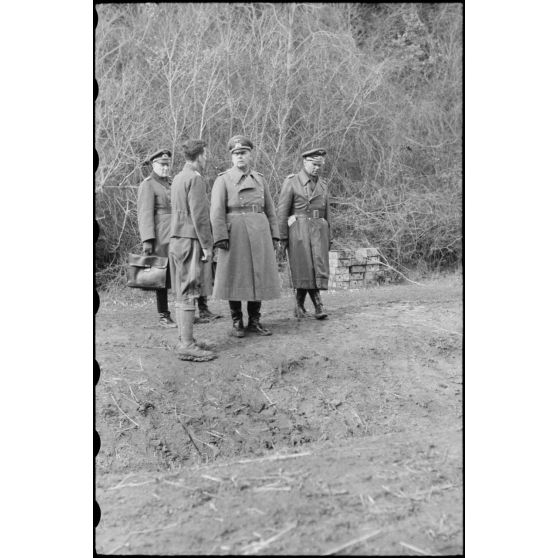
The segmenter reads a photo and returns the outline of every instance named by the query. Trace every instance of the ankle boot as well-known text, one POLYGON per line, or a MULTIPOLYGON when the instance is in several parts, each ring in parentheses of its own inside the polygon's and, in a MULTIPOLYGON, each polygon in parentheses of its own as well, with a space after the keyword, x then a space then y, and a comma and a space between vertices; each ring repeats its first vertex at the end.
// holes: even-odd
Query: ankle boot
POLYGON ((208 323, 221 317, 221 315, 212 313, 209 309, 207 303, 207 297, 201 295, 198 299, 198 303, 199 317, 196 321, 200 323, 208 323))
POLYGON ((213 360, 217 356, 211 351, 205 350, 196 345, 193 335, 194 311, 194 307, 179 307, 177 311, 179 326, 180 341, 176 348, 176 352, 179 359, 198 362, 213 360))
POLYGON ((171 319, 169 310, 168 309, 168 294, 167 289, 156 289, 157 310, 159 314, 159 326, 166 328, 176 328, 177 324, 171 319))
POLYGON ((231 333, 233 336, 241 338, 245 336, 245 328, 244 330, 242 311, 241 301, 229 301, 229 305, 233 322, 233 327, 231 333))
POLYGON ((247 328, 246 327, 247 331, 250 331, 262 336, 267 336, 272 335, 272 332, 261 325, 260 320, 261 312, 260 314, 261 305, 261 301, 249 301, 247 304, 248 308, 249 320, 247 328))
POLYGON ((167 312, 163 312, 159 313, 159 324, 161 327, 168 328, 177 328, 177 324, 174 322, 170 316, 170 311, 165 311, 167 312))
POLYGON ((318 289, 313 289, 308 291, 311 299, 315 307, 315 313, 314 315, 315 319, 321 320, 326 318, 328 314, 325 312, 320 296, 318 289))
POLYGON ((294 314, 297 319, 305 318, 310 317, 304 307, 304 302, 306 297, 307 291, 306 289, 296 289, 296 301, 294 314))

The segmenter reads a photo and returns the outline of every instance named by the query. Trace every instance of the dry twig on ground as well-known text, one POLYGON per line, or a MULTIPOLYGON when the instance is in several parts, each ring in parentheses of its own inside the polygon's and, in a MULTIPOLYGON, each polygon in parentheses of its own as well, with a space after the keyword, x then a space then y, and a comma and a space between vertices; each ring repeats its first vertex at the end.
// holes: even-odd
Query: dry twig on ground
POLYGON ((112 394, 111 393, 111 397, 115 403, 117 407, 120 411, 128 420, 134 424, 135 424, 139 429, 140 425, 128 416, 121 408, 118 404, 116 400, 112 394))
POLYGON ((281 531, 272 537, 264 541, 255 542, 248 545, 242 549, 242 554, 245 555, 254 554, 261 551, 263 549, 295 527, 296 527, 296 522, 288 525, 281 531))
POLYGON ((347 542, 332 549, 321 555, 326 556, 335 554, 358 543, 362 542, 376 536, 381 533, 381 530, 377 530, 347 542))

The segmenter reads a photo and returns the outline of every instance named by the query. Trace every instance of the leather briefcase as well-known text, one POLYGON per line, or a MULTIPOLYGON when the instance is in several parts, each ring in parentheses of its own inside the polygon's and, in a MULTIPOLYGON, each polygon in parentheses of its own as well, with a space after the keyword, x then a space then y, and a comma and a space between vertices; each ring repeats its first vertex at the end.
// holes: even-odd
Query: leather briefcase
POLYGON ((166 285, 168 258, 159 256, 141 256, 132 254, 128 254, 127 275, 127 287, 146 289, 165 289, 166 285))

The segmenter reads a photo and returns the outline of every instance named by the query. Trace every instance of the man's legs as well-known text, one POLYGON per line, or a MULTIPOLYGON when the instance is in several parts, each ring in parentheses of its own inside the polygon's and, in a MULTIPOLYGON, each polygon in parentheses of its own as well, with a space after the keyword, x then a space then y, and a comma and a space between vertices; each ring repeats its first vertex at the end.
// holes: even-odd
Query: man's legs
POLYGON ((307 312, 304 307, 304 303, 307 293, 307 289, 302 289, 296 288, 296 304, 294 313, 295 317, 299 319, 309 317, 307 312))
POLYGON ((229 305, 233 322, 233 327, 231 332, 233 336, 240 337, 244 337, 245 331, 243 322, 242 309, 241 301, 233 301, 229 301, 229 305))
POLYGON ((319 289, 312 289, 307 291, 308 292, 313 303, 315 307, 315 312, 314 317, 319 320, 326 318, 327 314, 324 309, 319 292, 319 289))
POLYGON ((176 313, 179 330, 179 343, 176 348, 177 355, 180 360, 199 361, 206 361, 214 359, 217 356, 211 351, 202 349, 197 345, 193 335, 194 314, 195 310, 193 298, 188 299, 176 302, 176 313))
POLYGON ((197 300, 199 316, 195 321, 197 323, 208 323, 222 317, 221 315, 212 313, 208 307, 207 301, 207 297, 203 296, 199 296, 197 300))
POLYGON ((179 331, 179 342, 176 348, 177 357, 182 360, 203 361, 214 359, 216 355, 211 351, 203 350, 201 342, 198 346, 193 336, 194 313, 195 311, 194 302, 196 286, 199 282, 196 264, 199 257, 199 242, 193 239, 172 237, 170 241, 169 256, 172 283, 176 296, 176 315, 179 331))
POLYGON ((261 312, 261 301, 248 301, 247 306, 249 321, 246 330, 254 332, 260 335, 265 336, 272 335, 272 332, 270 330, 263 327, 260 322, 261 312))
POLYGON ((156 289, 157 310, 159 314, 159 326, 167 328, 176 328, 177 324, 171 319, 170 314, 168 307, 168 292, 166 288, 164 289, 156 289))

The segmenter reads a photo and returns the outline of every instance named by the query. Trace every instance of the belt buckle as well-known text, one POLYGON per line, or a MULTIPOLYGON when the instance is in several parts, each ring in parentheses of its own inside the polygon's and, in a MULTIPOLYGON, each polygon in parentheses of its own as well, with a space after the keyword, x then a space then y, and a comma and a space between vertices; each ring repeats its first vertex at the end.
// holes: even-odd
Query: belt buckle
POLYGON ((312 213, 312 217, 315 218, 319 218, 319 210, 313 210, 312 213))
POLYGON ((256 206, 254 205, 252 205, 251 208, 251 212, 253 213, 257 212, 256 210, 256 206))

